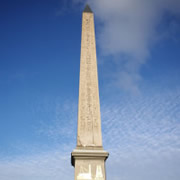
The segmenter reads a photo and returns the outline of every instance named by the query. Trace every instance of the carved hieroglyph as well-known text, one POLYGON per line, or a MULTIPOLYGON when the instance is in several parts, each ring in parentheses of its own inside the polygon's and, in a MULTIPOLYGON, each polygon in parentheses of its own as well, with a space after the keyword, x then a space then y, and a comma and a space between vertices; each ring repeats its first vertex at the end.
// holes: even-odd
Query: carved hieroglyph
POLYGON ((87 4, 83 12, 82 23, 81 53, 80 71, 79 94, 78 119, 77 145, 71 154, 71 162, 75 169, 75 180, 106 180, 105 166, 105 162, 108 157, 109 153, 103 150, 102 144, 101 129, 100 106, 99 100, 98 77, 97 71, 96 48, 95 39, 94 22, 94 18, 93 13, 87 4))
POLYGON ((94 22, 94 18, 93 13, 85 12, 83 14, 82 22, 81 53, 80 72, 79 95, 78 119, 78 127, 77 146, 81 147, 96 146, 101 147, 102 145, 101 129, 100 108, 99 98, 98 79, 97 71, 96 48, 95 39, 94 22))
POLYGON ((77 160, 76 163, 76 167, 75 178, 76 176, 75 180, 105 180, 104 173, 105 175, 104 162, 103 160, 77 160))

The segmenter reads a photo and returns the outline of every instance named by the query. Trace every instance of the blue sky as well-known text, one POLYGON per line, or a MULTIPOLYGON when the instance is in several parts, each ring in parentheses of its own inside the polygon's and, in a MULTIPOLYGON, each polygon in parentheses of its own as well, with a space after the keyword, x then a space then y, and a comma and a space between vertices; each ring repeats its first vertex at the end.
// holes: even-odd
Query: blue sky
MULTIPOLYGON (((180 176, 179 168, 180 164, 180 61, 180 0, 154 0, 150 1, 136 0, 104 0, 98 1, 92 0, 88 1, 95 15, 98 67, 100 95, 103 143, 104 147, 110 154, 106 164, 107 178, 113 180, 146 180, 179 180, 180 176)), ((0 5, 0 108, 0 180, 54 180, 63 178, 67 180, 74 179, 74 169, 70 163, 70 154, 76 145, 77 112, 79 77, 81 30, 81 15, 86 1, 78 0, 53 0, 49 1, 29 0, 23 1, 1 0, 0 5)))

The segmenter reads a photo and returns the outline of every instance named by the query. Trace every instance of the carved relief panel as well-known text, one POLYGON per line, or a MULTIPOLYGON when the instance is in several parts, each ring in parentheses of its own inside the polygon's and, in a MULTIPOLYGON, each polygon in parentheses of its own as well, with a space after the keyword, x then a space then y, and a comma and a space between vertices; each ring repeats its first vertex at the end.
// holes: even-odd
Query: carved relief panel
POLYGON ((75 180, 105 180, 105 176, 104 161, 102 160, 76 160, 76 165, 75 180))

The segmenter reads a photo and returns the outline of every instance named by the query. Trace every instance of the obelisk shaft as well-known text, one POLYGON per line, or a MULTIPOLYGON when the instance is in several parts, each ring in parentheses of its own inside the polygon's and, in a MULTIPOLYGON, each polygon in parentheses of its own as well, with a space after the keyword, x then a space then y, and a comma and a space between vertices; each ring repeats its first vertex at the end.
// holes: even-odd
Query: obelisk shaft
POLYGON ((81 54, 80 71, 79 94, 78 120, 78 124, 77 147, 102 147, 101 125, 100 110, 99 96, 98 81, 97 69, 96 50, 95 36, 94 23, 94 16, 92 12, 88 8, 87 7, 83 13, 82 22, 82 26, 81 49, 81 54))
POLYGON ((94 17, 92 12, 89 6, 87 5, 83 13, 82 22, 81 52, 80 72, 79 93, 78 119, 77 145, 71 154, 71 162, 75 169, 75 180, 106 180, 105 165, 105 161, 108 156, 108 152, 104 151, 102 145, 101 125, 100 110, 99 96, 98 81, 97 67, 96 52, 95 35, 94 26, 94 17))

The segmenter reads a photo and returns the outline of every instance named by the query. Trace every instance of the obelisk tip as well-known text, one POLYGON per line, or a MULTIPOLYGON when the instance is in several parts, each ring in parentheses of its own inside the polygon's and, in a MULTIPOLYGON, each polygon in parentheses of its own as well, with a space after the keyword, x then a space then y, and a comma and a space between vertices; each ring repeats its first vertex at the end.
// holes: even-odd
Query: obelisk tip
POLYGON ((83 12, 92 13, 93 13, 91 9, 87 3, 83 12))

